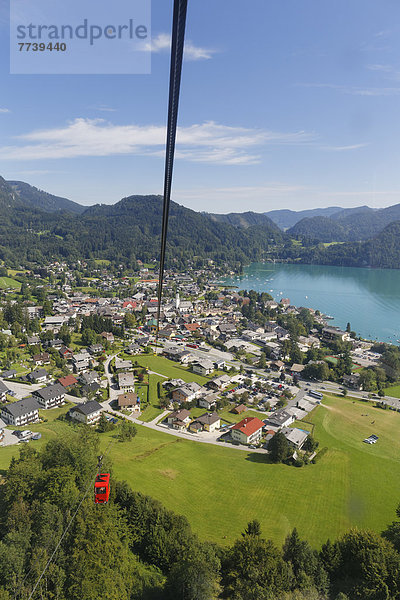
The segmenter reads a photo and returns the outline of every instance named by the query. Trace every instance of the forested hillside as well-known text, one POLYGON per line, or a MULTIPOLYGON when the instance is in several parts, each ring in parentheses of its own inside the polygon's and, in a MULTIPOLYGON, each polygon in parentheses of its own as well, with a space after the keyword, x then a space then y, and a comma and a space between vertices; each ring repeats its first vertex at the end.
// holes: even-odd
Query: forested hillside
MULTIPOLYGON (((258 521, 251 519, 252 508, 248 506, 249 524, 233 545, 224 548, 197 538, 186 519, 165 509, 160 502, 136 492, 112 477, 110 503, 97 506, 93 501, 92 489, 99 449, 99 437, 90 428, 80 427, 76 432, 49 442, 40 453, 30 446, 21 447, 20 458, 13 459, 0 488, 2 527, 0 531, 0 599, 28 598, 37 584, 33 598, 68 600, 197 600, 357 600, 367 598, 373 600, 400 599, 400 522, 394 521, 381 536, 375 532, 352 530, 336 541, 327 541, 318 551, 301 539, 294 528, 288 535, 281 549, 263 537, 258 521), (58 545, 47 571, 45 566, 58 545)), ((106 457, 105 472, 113 469, 106 457)))
POLYGON ((55 196, 28 184, 20 181, 7 181, 7 183, 17 195, 20 200, 28 206, 40 209, 46 212, 56 212, 65 211, 74 214, 81 214, 85 209, 85 207, 66 198, 55 196))
MULTIPOLYGON (((199 213, 171 202, 167 243, 167 266, 186 269, 189 264, 199 268, 211 261, 235 269, 251 262, 270 259, 296 261, 313 264, 399 268, 400 243, 396 234, 400 220, 400 205, 377 210, 364 207, 353 209, 340 209, 329 216, 316 216, 301 220, 287 232, 283 232, 267 216, 251 212, 222 215, 199 213), (347 242, 326 247, 321 242, 347 242)), ((54 259, 74 261, 84 259, 104 259, 133 268, 139 259, 145 262, 158 259, 162 216, 162 196, 130 196, 113 205, 97 205, 85 208, 62 198, 56 197, 19 182, 8 183, 0 176, 0 258, 10 267, 43 265, 54 259)))

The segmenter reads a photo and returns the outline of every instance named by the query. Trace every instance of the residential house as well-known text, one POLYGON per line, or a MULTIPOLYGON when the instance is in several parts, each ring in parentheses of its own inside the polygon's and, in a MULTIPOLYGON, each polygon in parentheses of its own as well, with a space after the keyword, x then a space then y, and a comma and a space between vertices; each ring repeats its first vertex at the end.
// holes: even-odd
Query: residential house
POLYGON ((7 379, 12 379, 16 377, 17 375, 17 371, 14 369, 10 369, 12 370, 7 370, 2 372, 0 375, 2 378, 7 379))
POLYGON ((73 350, 64 345, 59 349, 59 353, 62 358, 66 360, 71 360, 73 357, 73 350))
POLYGON ((118 374, 118 386, 120 390, 126 393, 129 392, 134 392, 135 385, 135 381, 134 374, 130 372, 124 372, 118 374))
POLYGON ((97 401, 93 400, 89 400, 70 409, 69 414, 71 418, 80 422, 90 425, 97 423, 101 417, 102 407, 97 401))
POLYGON ((295 428, 283 427, 280 431, 286 438, 290 446, 296 449, 301 449, 305 442, 310 432, 305 431, 295 428))
POLYGON ((117 402, 118 400, 118 409, 125 408, 132 409, 140 411, 140 402, 136 393, 132 392, 128 392, 123 394, 118 395, 117 402))
POLYGON ((267 424, 279 428, 283 427, 287 427, 295 421, 295 416, 286 410, 282 408, 282 409, 277 410, 269 416, 266 420, 267 424))
POLYGON ((100 344, 94 344, 90 346, 89 345, 88 351, 91 355, 100 354, 102 351, 103 353, 103 346, 100 344))
POLYGON ((344 385, 345 385, 349 388, 360 391, 364 388, 360 382, 360 374, 358 373, 353 373, 355 374, 347 375, 343 375, 343 379, 342 380, 344 385))
POLYGON ((231 427, 230 431, 232 439, 242 444, 257 444, 261 440, 262 434, 262 430, 265 424, 261 420, 256 417, 248 417, 231 427))
POLYGON ((167 423, 175 429, 181 430, 186 429, 191 421, 190 412, 185 409, 181 409, 170 413, 167 418, 167 423))
POLYGON ((227 375, 221 375, 223 376, 216 377, 210 381, 206 384, 209 388, 217 391, 218 390, 222 389, 227 386, 230 382, 230 377, 227 375))
POLYGON ((28 346, 40 345, 41 341, 39 337, 39 336, 34 335, 27 338, 27 342, 28 346))
POLYGON ((199 427, 192 428, 192 424, 196 423, 200 424, 202 430, 210 432, 214 432, 215 430, 220 428, 220 419, 219 415, 215 412, 210 412, 202 415, 197 418, 189 425, 189 429, 196 432, 199 431, 199 427))
POLYGON ((33 361, 35 365, 39 365, 50 364, 51 360, 50 354, 46 352, 42 352, 44 353, 37 354, 33 356, 33 361))
POLYGON ((71 374, 67 375, 67 376, 59 378, 57 381, 61 385, 67 390, 69 390, 78 384, 78 380, 71 374))
POLYGON ((132 362, 129 360, 125 360, 121 359, 117 356, 115 359, 115 368, 116 370, 125 369, 123 370, 130 369, 132 366, 132 362))
POLYGON ((89 369, 91 362, 91 358, 89 354, 85 352, 86 353, 81 353, 73 355, 73 366, 74 372, 78 373, 83 371, 89 369))
POLYGON ((27 376, 29 380, 35 383, 44 383, 48 380, 49 376, 48 372, 44 369, 36 369, 33 371, 27 376))
POLYGON ((200 395, 202 388, 200 385, 195 382, 189 382, 191 383, 186 383, 173 391, 172 396, 173 401, 182 402, 190 402, 197 398, 200 395))
POLYGON ((59 350, 64 344, 63 340, 59 339, 54 339, 47 342, 47 346, 51 348, 54 348, 59 350))
POLYGON ((36 397, 41 408, 50 409, 63 404, 65 397, 65 388, 58 383, 51 385, 46 387, 35 391, 33 394, 36 397))
POLYGON ((210 410, 216 407, 216 403, 218 399, 218 393, 209 393, 200 397, 198 400, 198 406, 204 408, 209 411, 210 410))
POLYGON ((194 362, 193 362, 192 366, 193 372, 205 376, 209 374, 214 370, 214 366, 212 362, 210 360, 206 359, 201 359, 194 362))
POLYGON ((99 373, 95 371, 89 371, 83 373, 79 376, 79 380, 81 381, 83 385, 88 385, 94 383, 98 383, 99 381, 99 373))
POLYGON ((23 426, 39 420, 39 405, 37 399, 32 397, 28 397, 19 401, 6 405, 1 408, 1 417, 5 423, 15 426, 23 426))
POLYGON ((135 343, 133 343, 129 345, 125 350, 126 353, 133 355, 139 354, 141 351, 141 349, 139 345, 135 343))
POLYGON ((113 333, 109 332, 102 332, 100 335, 106 340, 111 343, 114 343, 114 337, 113 333))

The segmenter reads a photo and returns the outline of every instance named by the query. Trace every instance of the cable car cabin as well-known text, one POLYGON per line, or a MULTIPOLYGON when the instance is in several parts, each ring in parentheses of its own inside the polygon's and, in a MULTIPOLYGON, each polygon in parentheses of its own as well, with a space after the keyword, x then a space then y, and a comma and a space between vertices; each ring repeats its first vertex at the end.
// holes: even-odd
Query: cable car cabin
POLYGON ((108 503, 109 500, 110 486, 109 482, 110 478, 110 474, 102 474, 97 474, 94 486, 95 503, 108 503))

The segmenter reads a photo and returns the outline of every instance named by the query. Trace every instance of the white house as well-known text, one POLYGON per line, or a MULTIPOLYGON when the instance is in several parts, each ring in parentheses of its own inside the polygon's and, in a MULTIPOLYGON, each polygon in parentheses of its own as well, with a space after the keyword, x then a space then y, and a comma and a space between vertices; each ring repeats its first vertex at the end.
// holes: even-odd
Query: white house
POLYGON ((243 444, 257 444, 260 440, 262 436, 262 429, 264 425, 263 421, 262 421, 256 417, 247 417, 235 425, 230 429, 232 438, 235 441, 237 441, 243 444))
POLYGON ((76 420, 83 423, 90 425, 97 423, 99 420, 101 415, 102 407, 98 402, 94 400, 89 401, 78 405, 70 409, 69 413, 72 419, 76 420))
POLYGON ((34 422, 39 420, 39 405, 37 399, 32 397, 29 397, 7 405, 1 408, 1 417, 6 424, 17 426, 23 426, 29 423, 34 422))
POLYGON ((36 398, 41 408, 46 409, 54 408, 63 404, 65 397, 65 388, 61 384, 57 383, 35 391, 34 390, 33 394, 36 398))
POLYGON ((127 392, 134 392, 135 387, 135 383, 134 374, 130 372, 126 372, 118 374, 118 385, 120 390, 126 393, 127 392))
POLYGON ((205 376, 211 373, 214 369, 214 365, 210 360, 206 359, 203 359, 193 362, 192 366, 193 372, 205 376))

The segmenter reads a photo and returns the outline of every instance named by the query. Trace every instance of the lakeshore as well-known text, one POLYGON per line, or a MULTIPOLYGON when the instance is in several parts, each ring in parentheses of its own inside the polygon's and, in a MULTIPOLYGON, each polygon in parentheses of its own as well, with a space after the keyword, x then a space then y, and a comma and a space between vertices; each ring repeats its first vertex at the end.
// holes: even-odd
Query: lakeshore
POLYGON ((292 304, 312 308, 332 317, 331 324, 344 328, 350 321, 352 330, 364 338, 396 344, 400 337, 400 321, 398 316, 400 311, 400 270, 376 269, 278 263, 253 263, 244 269, 243 275, 224 278, 224 284, 233 285, 240 289, 253 289, 259 292, 264 291, 270 294, 278 302, 283 298, 289 298, 292 304))

